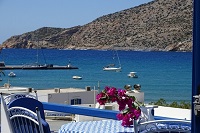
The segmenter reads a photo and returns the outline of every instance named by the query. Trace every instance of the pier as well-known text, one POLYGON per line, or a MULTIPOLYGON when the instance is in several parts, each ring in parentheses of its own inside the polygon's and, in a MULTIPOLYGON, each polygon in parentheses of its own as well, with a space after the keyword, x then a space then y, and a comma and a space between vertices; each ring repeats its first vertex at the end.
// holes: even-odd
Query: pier
POLYGON ((62 66, 50 64, 39 65, 41 64, 26 65, 5 65, 5 64, 4 62, 0 62, 0 70, 12 70, 17 69, 32 70, 57 70, 61 69, 59 70, 64 69, 78 69, 78 67, 73 66, 69 64, 65 66, 62 66))

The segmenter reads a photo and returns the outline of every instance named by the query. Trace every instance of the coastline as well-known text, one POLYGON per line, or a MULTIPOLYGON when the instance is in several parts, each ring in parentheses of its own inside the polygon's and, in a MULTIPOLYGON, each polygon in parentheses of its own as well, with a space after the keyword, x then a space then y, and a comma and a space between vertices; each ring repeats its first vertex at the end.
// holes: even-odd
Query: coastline
MULTIPOLYGON (((113 62, 113 53, 110 51, 79 50, 55 50, 43 49, 38 51, 41 55, 43 51, 46 60, 39 58, 39 64, 45 64, 45 60, 47 64, 57 64, 60 66, 65 66, 70 61, 74 66, 78 66, 80 69, 71 70, 4 70, 6 76, 1 75, 2 81, 0 82, 2 85, 6 82, 9 82, 13 86, 22 86, 37 89, 62 88, 68 88, 72 87, 77 88, 83 88, 86 86, 94 87, 102 89, 106 86, 111 86, 123 89, 125 85, 141 84, 141 90, 145 92, 145 101, 153 102, 157 101, 161 98, 165 99, 168 102, 179 101, 190 101, 191 91, 191 59, 192 55, 188 52, 147 52, 125 51, 118 51, 118 52, 122 66, 122 71, 118 73, 114 72, 106 72, 102 70, 105 65, 113 62), (138 75, 137 79, 130 78, 126 75, 132 71, 136 71, 138 75), (17 76, 14 78, 10 78, 6 75, 11 71, 13 71, 17 76), (80 75, 82 78, 82 80, 74 80, 72 77, 75 75, 80 75), (180 91, 182 93, 182 97, 177 97, 180 91)), ((5 63, 9 65, 22 64, 29 64, 35 62, 36 58, 35 56, 37 51, 32 49, 31 50, 23 49, 3 49, 1 53, 1 58, 4 59, 5 63)))

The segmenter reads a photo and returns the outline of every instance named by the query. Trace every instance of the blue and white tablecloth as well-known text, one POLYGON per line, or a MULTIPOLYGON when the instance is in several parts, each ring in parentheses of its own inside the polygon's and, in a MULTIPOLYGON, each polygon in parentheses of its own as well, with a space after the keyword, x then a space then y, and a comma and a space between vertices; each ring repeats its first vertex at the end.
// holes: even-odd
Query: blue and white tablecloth
POLYGON ((59 133, 132 133, 134 132, 134 128, 132 127, 124 127, 121 125, 121 121, 115 120, 104 120, 100 121, 94 121, 78 122, 74 122, 63 125, 61 127, 59 130, 59 133))

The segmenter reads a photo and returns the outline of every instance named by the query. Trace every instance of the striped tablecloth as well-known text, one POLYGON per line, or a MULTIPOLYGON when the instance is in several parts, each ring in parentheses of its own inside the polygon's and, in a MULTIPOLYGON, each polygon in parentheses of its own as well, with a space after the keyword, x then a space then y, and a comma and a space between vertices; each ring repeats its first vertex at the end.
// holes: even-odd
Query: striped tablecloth
POLYGON ((104 120, 100 121, 94 121, 78 122, 74 122, 63 125, 61 127, 59 130, 59 133, 132 133, 134 132, 134 128, 132 127, 124 127, 121 125, 121 121, 115 120, 104 120))

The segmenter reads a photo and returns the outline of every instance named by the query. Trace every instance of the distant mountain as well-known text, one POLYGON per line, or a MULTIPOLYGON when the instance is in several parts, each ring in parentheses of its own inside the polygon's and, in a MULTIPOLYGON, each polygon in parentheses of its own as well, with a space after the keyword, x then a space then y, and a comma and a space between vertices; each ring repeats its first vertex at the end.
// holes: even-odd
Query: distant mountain
POLYGON ((192 0, 154 0, 154 1, 135 7, 100 17, 93 21, 85 25, 68 28, 56 28, 44 27, 31 32, 25 33, 21 35, 13 36, 4 42, 3 41, 2 47, 7 48, 35 48, 39 46, 41 48, 68 49, 111 49, 113 48, 122 50, 157 51, 192 51, 192 16, 193 6, 192 0))

